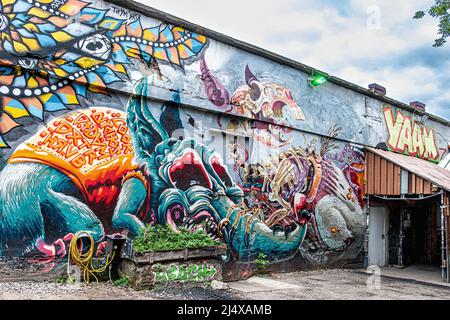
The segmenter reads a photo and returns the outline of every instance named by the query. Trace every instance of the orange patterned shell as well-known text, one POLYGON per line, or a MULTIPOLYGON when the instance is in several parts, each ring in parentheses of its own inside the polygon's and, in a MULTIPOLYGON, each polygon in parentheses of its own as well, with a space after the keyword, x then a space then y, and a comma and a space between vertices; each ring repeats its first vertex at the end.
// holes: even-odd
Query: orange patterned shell
POLYGON ((106 184, 116 186, 113 191, 114 194, 118 192, 122 178, 137 167, 133 160, 133 148, 126 123, 126 114, 118 110, 98 107, 98 108, 81 109, 51 121, 34 136, 19 146, 9 160, 9 163, 17 163, 32 162, 46 164, 66 174, 83 192, 88 198, 92 198, 92 193, 95 188, 106 184))

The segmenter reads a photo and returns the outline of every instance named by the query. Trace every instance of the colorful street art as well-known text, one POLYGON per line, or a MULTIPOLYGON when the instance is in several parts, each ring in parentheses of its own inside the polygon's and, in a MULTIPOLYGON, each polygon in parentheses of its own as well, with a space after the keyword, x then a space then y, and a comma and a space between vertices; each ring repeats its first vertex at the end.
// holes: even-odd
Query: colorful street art
POLYGON ((267 82, 261 82, 252 72, 248 65, 245 70, 245 78, 246 84, 237 88, 230 99, 230 95, 223 84, 217 79, 209 69, 204 58, 201 61, 201 71, 206 93, 210 101, 215 105, 219 107, 232 107, 227 112, 253 119, 262 120, 268 120, 279 119, 282 121, 286 111, 289 110, 295 120, 304 121, 305 117, 304 113, 300 106, 296 103, 290 90, 278 84, 267 82))
MULTIPOLYGON (((134 236, 148 223, 168 224, 175 230, 182 227, 205 229, 212 238, 222 240, 229 245, 232 255, 239 260, 251 261, 264 251, 273 261, 295 256, 305 239, 330 250, 344 250, 360 233, 352 229, 350 216, 362 214, 357 206, 350 212, 358 198, 337 168, 326 162, 331 169, 321 171, 324 154, 316 155, 297 147, 279 155, 283 159, 277 168, 265 165, 260 182, 258 174, 244 173, 242 181, 234 181, 221 155, 198 140, 173 138, 173 132, 185 129, 180 117, 180 106, 175 103, 165 105, 158 121, 147 99, 151 87, 146 77, 138 83, 125 111, 95 106, 70 112, 69 106, 81 106, 79 98, 88 98, 88 93, 108 94, 107 85, 127 79, 131 57, 150 65, 156 61, 163 61, 179 68, 206 48, 207 41, 205 37, 174 26, 162 25, 144 29, 138 17, 132 22, 110 16, 108 10, 95 9, 86 2, 75 0, 52 2, 18 0, 3 2, 2 72, 0 76, 2 99, 1 133, 5 134, 21 125, 15 121, 28 116, 45 121, 45 114, 67 110, 66 114, 51 120, 34 135, 17 147, 0 174, 2 183, 0 191, 1 214, 0 227, 0 249, 14 255, 25 255, 37 251, 46 257, 65 256, 67 243, 79 231, 89 231, 99 245, 107 234, 123 230, 134 236), (314 212, 319 204, 327 208, 323 211, 314 212)), ((219 107, 232 107, 227 112, 258 120, 282 119, 288 109, 296 120, 305 121, 305 116, 289 89, 271 82, 260 82, 247 65, 245 72, 246 85, 238 87, 232 96, 213 75, 202 56, 200 70, 207 94, 213 104, 219 107)), ((291 130, 275 124, 259 122, 255 125, 237 121, 236 131, 258 131, 256 141, 271 149, 289 147, 291 130)), ((219 115, 218 127, 233 130, 233 124, 219 115)), ((1 147, 9 147, 3 138, 1 147)), ((241 168, 248 158, 240 163, 241 168)))
POLYGON ((251 261, 263 251, 274 261, 295 256, 304 241, 327 251, 344 250, 363 234, 364 226, 363 214, 357 196, 347 181, 343 172, 324 156, 333 150, 335 146, 332 139, 322 139, 319 154, 297 147, 280 154, 279 166, 274 166, 273 162, 265 164, 260 176, 245 174, 245 182, 235 182, 221 156, 202 143, 190 138, 184 139, 173 138, 172 133, 183 128, 178 105, 166 106, 158 121, 146 97, 151 87, 147 79, 143 79, 136 87, 125 114, 108 108, 92 108, 77 111, 56 119, 17 149, 0 175, 3 182, 1 191, 2 215, 1 237, 3 248, 23 248, 23 254, 35 247, 44 254, 52 251, 48 249, 58 245, 58 254, 65 255, 64 243, 68 236, 79 231, 89 231, 100 244, 107 231, 125 229, 135 236, 147 223, 168 225, 175 230, 184 227, 194 229, 203 228, 211 237, 220 239, 227 243, 233 256, 238 260, 251 261), (13 203, 8 190, 27 185, 27 192, 15 192, 13 203), (49 230, 58 231, 48 235, 49 230))
MULTIPOLYGON (((247 164, 244 168, 243 183, 242 187, 252 204, 263 218, 266 225, 276 233, 289 233, 300 225, 307 226, 303 246, 314 251, 320 249, 322 253, 345 250, 356 241, 360 241, 365 229, 364 216, 357 192, 364 187, 358 180, 352 183, 346 179, 344 171, 336 166, 332 160, 331 154, 336 145, 332 138, 322 138, 319 148, 313 148, 292 147, 277 157, 270 159, 265 163, 252 166, 247 164)), ((329 136, 336 138, 340 129, 333 129, 329 136)), ((344 150, 340 156, 347 156, 349 150, 344 150)))
POLYGON ((9 160, 10 164, 18 163, 33 162, 47 165, 68 175, 82 192, 88 203, 99 208, 110 207, 118 195, 122 176, 136 168, 133 164, 133 148, 126 123, 126 117, 123 112, 104 108, 82 110, 70 113, 62 118, 51 121, 46 127, 25 143, 18 147, 13 155, 9 160))
POLYGON ((32 117, 43 120, 46 112, 55 112, 68 109, 68 106, 78 106, 80 97, 87 98, 88 92, 95 93, 108 94, 107 85, 124 80, 128 77, 127 66, 131 64, 130 58, 137 59, 149 65, 157 60, 182 68, 188 60, 200 53, 207 43, 206 37, 175 26, 160 25, 144 29, 138 16, 131 22, 111 16, 109 10, 96 9, 87 2, 76 0, 53 1, 45 0, 2 0, 0 4, 0 87, 2 111, 0 125, 0 149, 9 146, 2 136, 21 125, 16 120, 25 117, 32 117))
POLYGON ((346 144, 341 152, 333 156, 332 159, 338 166, 341 169, 350 185, 354 191, 356 195, 361 206, 364 207, 365 189, 365 158, 364 151, 360 148, 356 146, 350 144, 346 144))
MULTIPOLYGON (((100 256, 104 248, 106 235, 122 233, 134 237, 147 225, 166 224, 176 231, 182 228, 203 229, 214 239, 222 241, 229 247, 229 260, 252 264, 262 252, 272 264, 298 258, 306 264, 325 265, 336 261, 357 259, 362 252, 366 228, 364 209, 365 171, 364 145, 375 145, 366 134, 369 121, 355 111, 364 108, 356 102, 353 110, 340 93, 332 96, 319 90, 310 91, 306 76, 284 81, 289 75, 284 66, 270 67, 270 62, 235 50, 226 59, 210 49, 222 50, 220 44, 200 34, 103 3, 99 6, 80 0, 0 0, 0 156, 0 257, 30 257, 52 269, 56 259, 66 257, 68 244, 78 231, 87 231, 94 237, 100 256), (359 120, 364 128, 349 128, 349 116, 359 120), (165 88, 171 98, 162 98, 154 92, 165 88), (166 80, 167 88, 155 86, 155 78, 166 80), (200 106, 188 103, 189 94, 201 101, 200 106), (340 109, 329 107, 338 100, 340 109), (208 65, 221 66, 213 70, 208 65), (267 76, 276 70, 277 76, 267 76)), ((386 107, 381 113, 377 103, 376 124, 386 119, 386 126, 375 130, 382 141, 389 132, 388 145, 393 151, 404 152, 434 161, 439 160, 437 129, 413 123, 406 114, 386 107)), ((209 278, 215 271, 200 265, 196 270, 173 268, 160 275, 161 279, 209 278)))
POLYGON ((397 112, 395 117, 391 107, 385 107, 383 111, 389 135, 387 143, 389 148, 393 151, 419 157, 434 162, 439 162, 441 156, 438 149, 434 129, 425 127, 416 121, 413 123, 410 117, 405 115, 399 110, 397 112))

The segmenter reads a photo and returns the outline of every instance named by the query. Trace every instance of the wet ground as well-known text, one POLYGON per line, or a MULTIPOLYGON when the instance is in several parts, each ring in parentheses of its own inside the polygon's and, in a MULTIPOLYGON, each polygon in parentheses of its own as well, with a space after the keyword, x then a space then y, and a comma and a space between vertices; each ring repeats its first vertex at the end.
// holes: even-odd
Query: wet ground
POLYGON ((129 288, 117 287, 110 283, 102 283, 98 285, 80 286, 61 284, 54 282, 28 282, 0 283, 0 299, 7 300, 130 300, 280 300, 328 300, 332 299, 345 300, 353 299, 360 300, 400 300, 407 299, 422 300, 435 299, 446 300, 450 299, 450 287, 433 284, 426 284, 405 280, 380 277, 380 279, 371 277, 363 272, 351 270, 330 270, 326 271, 301 272, 284 274, 275 274, 259 277, 255 277, 247 281, 230 284, 230 288, 226 290, 218 290, 192 287, 176 288, 162 288, 149 291, 135 291, 129 288))

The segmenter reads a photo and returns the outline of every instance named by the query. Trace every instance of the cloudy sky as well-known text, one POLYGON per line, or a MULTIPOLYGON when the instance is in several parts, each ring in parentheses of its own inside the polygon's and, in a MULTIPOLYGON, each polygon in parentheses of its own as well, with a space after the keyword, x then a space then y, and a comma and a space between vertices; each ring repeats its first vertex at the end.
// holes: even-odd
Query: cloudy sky
POLYGON ((406 103, 417 100, 426 103, 429 112, 450 120, 450 49, 450 43, 443 48, 432 48, 437 32, 437 21, 428 17, 422 20, 412 20, 416 11, 427 9, 435 0, 278 0, 274 1, 258 0, 232 0, 222 1, 200 0, 191 1, 181 0, 137 0, 147 5, 241 40, 256 45, 365 87, 369 84, 375 82, 387 87, 388 96, 406 103))

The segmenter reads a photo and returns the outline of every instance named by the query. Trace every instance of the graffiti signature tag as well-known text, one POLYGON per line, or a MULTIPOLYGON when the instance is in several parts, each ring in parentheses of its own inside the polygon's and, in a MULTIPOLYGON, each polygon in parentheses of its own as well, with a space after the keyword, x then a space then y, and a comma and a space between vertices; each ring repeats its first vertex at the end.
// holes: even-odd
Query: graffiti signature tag
POLYGON ((141 17, 140 16, 140 15, 131 11, 123 9, 123 8, 113 6, 113 11, 114 13, 120 15, 118 16, 124 17, 130 20, 134 20, 141 17))

